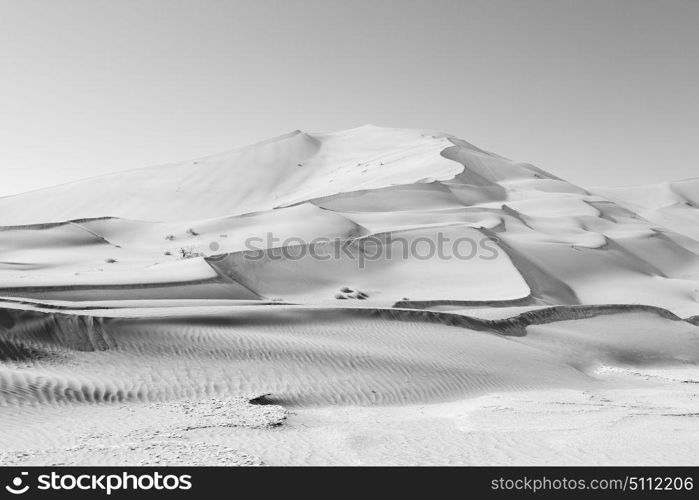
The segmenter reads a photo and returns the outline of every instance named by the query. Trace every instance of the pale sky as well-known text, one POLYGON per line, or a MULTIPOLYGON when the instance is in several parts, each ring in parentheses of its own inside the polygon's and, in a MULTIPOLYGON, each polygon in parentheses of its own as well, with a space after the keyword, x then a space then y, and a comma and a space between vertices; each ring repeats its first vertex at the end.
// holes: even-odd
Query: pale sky
POLYGON ((588 186, 650 183, 699 175, 699 0, 511 0, 340 0, 0 0, 0 196, 115 171, 210 155, 298 129, 310 132, 328 132, 370 123, 384 126, 433 129, 450 133, 509 158, 529 162, 573 182, 588 186))

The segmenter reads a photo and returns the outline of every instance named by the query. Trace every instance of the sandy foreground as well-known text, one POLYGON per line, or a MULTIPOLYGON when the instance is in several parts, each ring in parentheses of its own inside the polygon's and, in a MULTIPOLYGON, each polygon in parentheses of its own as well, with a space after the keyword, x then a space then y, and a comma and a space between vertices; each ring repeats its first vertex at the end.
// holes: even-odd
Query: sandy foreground
POLYGON ((603 377, 627 386, 623 389, 555 390, 498 393, 453 402, 393 407, 334 407, 286 410, 280 406, 249 405, 246 399, 215 399, 187 400, 164 404, 87 405, 41 411, 36 409, 2 409, 4 450, 0 456, 3 465, 421 465, 695 465, 698 446, 697 421, 699 417, 699 371, 656 370, 652 375, 640 372, 611 372, 603 377))

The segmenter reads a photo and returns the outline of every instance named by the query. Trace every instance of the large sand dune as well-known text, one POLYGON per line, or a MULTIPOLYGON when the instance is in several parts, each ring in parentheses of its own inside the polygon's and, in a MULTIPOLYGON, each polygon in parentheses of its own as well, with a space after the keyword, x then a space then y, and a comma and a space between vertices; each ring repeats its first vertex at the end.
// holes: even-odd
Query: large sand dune
MULTIPOLYGON (((0 414, 6 421, 0 435, 11 446, 0 458, 7 463, 110 463, 100 445, 67 428, 79 414, 93 431, 100 428, 101 406, 123 405, 136 416, 127 423, 107 418, 113 444, 133 435, 137 448, 147 441, 172 463, 187 463, 180 452, 194 441, 190 463, 219 463, 213 458, 227 453, 233 463, 391 463, 389 448, 402 449, 413 463, 472 463, 475 455, 487 463, 530 463, 522 452, 477 454, 474 449, 492 441, 491 429, 474 438, 454 438, 447 457, 418 452, 470 426, 460 421, 483 398, 502 398, 523 411, 531 411, 517 394, 535 394, 585 408, 587 395, 631 391, 624 401, 647 400, 648 387, 694 397, 686 381, 695 381, 699 352, 699 182, 692 180, 649 187, 583 189, 528 164, 510 161, 447 134, 367 126, 329 134, 294 133, 228 153, 176 164, 135 170, 0 199, 0 414), (185 432, 176 425, 184 405, 229 405, 233 416, 205 432, 185 432), (278 431, 244 423, 273 403, 295 410, 278 431), (368 418, 384 423, 383 449, 361 445, 374 432, 362 423, 368 418), (149 419, 163 411, 173 434, 154 442, 149 419), (56 414, 62 434, 40 441, 47 415, 56 414), (388 430, 392 418, 417 435, 407 443, 388 430), (428 426, 412 424, 417 406, 430 403, 428 426), (329 429, 349 440, 333 455, 329 429), (24 440, 12 436, 24 424, 32 429, 24 440), (384 408, 383 413, 367 413, 366 407, 384 408), (244 397, 266 404, 246 405, 244 397), (307 451, 302 459, 292 449, 307 451)), ((593 440, 606 453, 604 433, 613 434, 621 413, 607 414, 593 440)), ((121 462, 156 463, 145 456, 114 444, 121 462)), ((685 445, 666 450, 674 463, 692 462, 685 445)), ((569 463, 589 463, 591 452, 580 450, 564 456, 569 463)), ((662 412, 649 413, 641 427, 660 426, 662 412)), ((545 450, 534 447, 535 463, 555 463, 545 450)), ((512 446, 533 446, 528 440, 507 434, 512 446)), ((636 454, 640 463, 654 463, 650 451, 636 454)), ((610 454, 607 463, 625 463, 623 455, 610 454)), ((539 424, 551 416, 540 412, 532 416, 539 424)), ((667 439, 686 440, 684 432, 667 439)))

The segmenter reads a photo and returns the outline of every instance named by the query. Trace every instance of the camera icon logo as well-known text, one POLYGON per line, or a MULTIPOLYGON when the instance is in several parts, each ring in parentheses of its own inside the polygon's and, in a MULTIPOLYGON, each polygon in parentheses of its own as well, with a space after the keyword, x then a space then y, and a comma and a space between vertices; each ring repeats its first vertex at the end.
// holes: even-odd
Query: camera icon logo
POLYGON ((13 494, 18 495, 26 493, 29 489, 29 485, 23 485, 23 478, 28 475, 28 472, 21 472, 21 475, 16 477, 12 479, 11 485, 6 485, 5 488, 7 491, 13 494))

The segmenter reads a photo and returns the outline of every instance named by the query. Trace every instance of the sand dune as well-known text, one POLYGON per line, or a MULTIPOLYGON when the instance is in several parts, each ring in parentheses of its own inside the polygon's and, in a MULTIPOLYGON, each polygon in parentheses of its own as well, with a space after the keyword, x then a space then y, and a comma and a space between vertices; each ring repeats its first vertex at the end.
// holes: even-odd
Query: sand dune
POLYGON ((606 198, 615 202, 657 225, 688 236, 699 241, 699 179, 695 178, 682 181, 653 185, 626 187, 621 188, 595 187, 593 191, 606 198))
MULTIPOLYGON (((673 370, 695 370, 699 359, 699 182, 692 180, 635 188, 582 188, 528 164, 511 161, 448 134, 367 126, 328 134, 293 133, 221 155, 121 173, 0 199, 0 414, 11 423, 0 431, 19 450, 33 448, 25 463, 3 454, 0 459, 22 464, 71 456, 70 462, 106 463, 105 453, 89 443, 76 452, 67 452, 68 426, 43 448, 9 435, 26 421, 38 437, 47 412, 59 412, 69 423, 77 412, 96 419, 102 405, 123 405, 139 415, 154 415, 147 405, 195 405, 265 394, 263 403, 293 407, 302 422, 342 422, 346 411, 360 419, 369 414, 355 407, 385 408, 375 419, 410 418, 416 405, 430 404, 448 414, 478 398, 502 398, 529 412, 516 394, 556 395, 579 406, 587 402, 574 394, 606 393, 626 386, 642 392, 646 381, 685 395, 673 370)), ((282 449, 309 450, 305 459, 279 452, 267 430, 235 430, 252 445, 249 453, 224 439, 209 449, 203 440, 199 453, 210 463, 217 451, 231 455, 231 463, 292 462, 374 463, 388 459, 385 451, 354 448, 340 457, 313 444, 313 435, 295 431, 283 435, 282 449)), ((430 418, 433 428, 409 443, 390 437, 415 460, 415 443, 446 442, 449 431, 430 418)), ((477 447, 492 442, 464 439, 451 458, 428 463, 466 463, 477 447)), ((153 445, 176 463, 184 441, 170 437, 153 445)), ((151 425, 137 417, 136 442, 152 441, 151 425)), ((483 456, 483 460, 523 461, 521 453, 483 456)), ((137 460, 121 449, 123 461, 148 461, 141 453, 137 460)), ((588 456, 581 449, 570 461, 588 456)), ((211 441, 212 434, 190 431, 211 441)), ((115 444, 129 436, 116 433, 115 444)))
MULTIPOLYGON (((366 127, 330 134, 292 134, 226 154, 180 164, 133 171, 0 200, 0 287, 13 295, 52 293, 72 286, 97 290, 102 298, 125 298, 123 293, 110 294, 108 288, 157 286, 159 291, 139 296, 153 300, 161 292, 172 298, 270 298, 308 303, 331 303, 344 287, 357 288, 382 305, 401 300, 510 301, 531 295, 547 304, 640 303, 670 309, 684 316, 699 314, 699 246, 692 229, 696 224, 661 226, 633 211, 641 205, 614 201, 647 199, 643 191, 597 190, 593 194, 532 166, 510 161, 443 133, 366 127), (435 241, 439 235, 482 243, 484 235, 493 240, 497 258, 490 261, 480 254, 465 260, 385 256, 357 269, 356 257, 327 260, 285 258, 286 251, 300 245, 309 251, 390 238, 435 241), (182 283, 208 283, 224 280, 240 290, 227 294, 203 292, 200 287, 181 287, 182 283), (269 258, 250 260, 250 250, 265 250, 269 258)), ((679 204, 693 214, 697 183, 690 181, 666 185, 667 196, 652 209, 679 204)))

